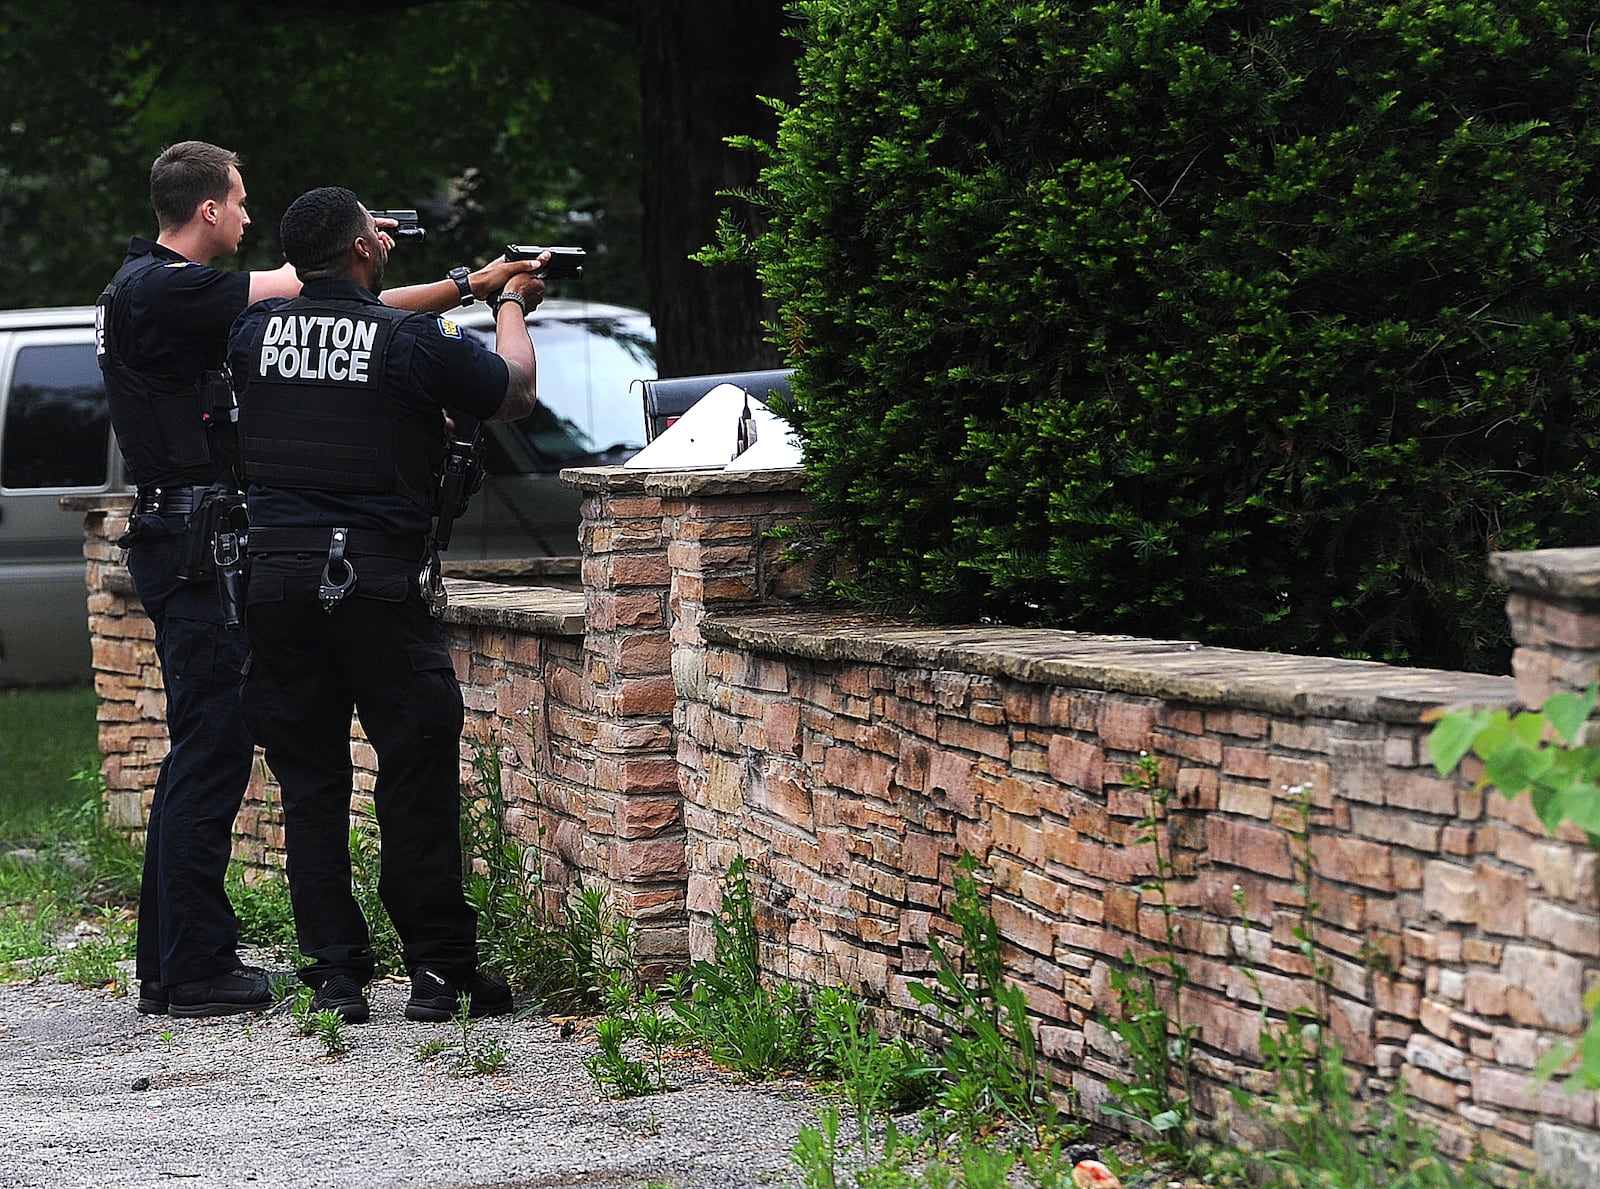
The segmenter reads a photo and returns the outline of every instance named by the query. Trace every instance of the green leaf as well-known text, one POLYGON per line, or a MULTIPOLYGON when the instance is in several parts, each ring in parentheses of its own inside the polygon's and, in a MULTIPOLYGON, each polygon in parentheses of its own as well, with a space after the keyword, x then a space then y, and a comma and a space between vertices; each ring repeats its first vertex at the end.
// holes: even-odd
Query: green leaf
POLYGON ((1577 784, 1561 789, 1552 799, 1551 808, 1555 823, 1554 827, 1546 822, 1553 832, 1565 819, 1589 834, 1600 834, 1600 789, 1592 784, 1577 784))
POLYGON ((1444 717, 1426 739, 1426 745, 1435 768, 1442 777, 1452 773, 1472 747, 1474 740, 1489 718, 1489 711, 1454 711, 1444 717))
POLYGON ((1550 750, 1537 750, 1512 745, 1502 747, 1491 755, 1485 757, 1485 779, 1505 792, 1520 792, 1537 784, 1541 776, 1555 764, 1555 756, 1550 750))
POLYGON ((1576 740, 1579 732, 1593 710, 1600 687, 1592 683, 1584 694, 1568 691, 1555 694, 1547 700, 1543 708, 1543 714, 1566 741, 1570 743, 1576 740))

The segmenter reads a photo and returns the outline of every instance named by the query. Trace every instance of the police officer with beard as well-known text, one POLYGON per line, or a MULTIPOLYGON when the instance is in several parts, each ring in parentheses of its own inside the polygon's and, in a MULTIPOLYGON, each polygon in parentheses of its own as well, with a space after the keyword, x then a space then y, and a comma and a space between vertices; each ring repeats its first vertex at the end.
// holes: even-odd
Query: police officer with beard
POLYGON ((311 960, 299 973, 317 991, 311 1005, 358 1024, 369 1017, 364 990, 375 969, 367 923, 353 894, 348 839, 353 774, 349 739, 353 709, 376 753, 378 770, 373 796, 382 842, 381 898, 400 936, 413 988, 404 1014, 414 1020, 446 1020, 465 996, 475 1017, 509 1012, 512 998, 504 981, 477 970, 476 917, 462 894, 459 752, 464 706, 443 630, 424 601, 418 577, 427 557, 437 470, 444 455, 446 410, 487 421, 520 419, 535 408, 535 357, 523 315, 543 298, 543 283, 530 274, 512 276, 496 300, 496 347, 484 349, 446 317, 391 310, 378 300, 389 245, 351 190, 313 189, 291 204, 280 223, 280 245, 304 284, 299 298, 256 303, 234 324, 229 347, 250 509, 247 623, 252 657, 243 688, 244 716, 282 788, 288 877, 300 950, 311 960))

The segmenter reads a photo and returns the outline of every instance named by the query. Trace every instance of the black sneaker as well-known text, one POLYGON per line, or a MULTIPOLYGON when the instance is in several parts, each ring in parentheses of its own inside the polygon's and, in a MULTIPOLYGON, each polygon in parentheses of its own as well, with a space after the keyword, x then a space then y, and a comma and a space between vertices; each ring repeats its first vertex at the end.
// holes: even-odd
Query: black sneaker
POLYGON ((326 978, 317 989, 310 1002, 309 1012, 331 1011, 338 1014, 346 1023, 357 1024, 368 1022, 370 1015, 370 1006, 360 982, 352 976, 344 974, 333 974, 326 978))
POLYGON ((255 967, 241 967, 230 972, 216 975, 210 978, 175 984, 166 988, 169 1014, 176 1017, 196 1017, 219 1016, 264 1010, 273 1004, 273 996, 265 970, 255 967))
POLYGON ((475 972, 463 980, 456 980, 431 967, 419 966, 411 972, 412 991, 404 1012, 406 1019, 437 1022, 451 1020, 458 1013, 461 996, 469 999, 469 1016, 475 1018, 504 1014, 512 1010, 512 997, 508 985, 496 976, 475 972))
POLYGON ((140 979, 136 1010, 142 1015, 167 1015, 169 1008, 169 997, 167 991, 156 980, 140 979))

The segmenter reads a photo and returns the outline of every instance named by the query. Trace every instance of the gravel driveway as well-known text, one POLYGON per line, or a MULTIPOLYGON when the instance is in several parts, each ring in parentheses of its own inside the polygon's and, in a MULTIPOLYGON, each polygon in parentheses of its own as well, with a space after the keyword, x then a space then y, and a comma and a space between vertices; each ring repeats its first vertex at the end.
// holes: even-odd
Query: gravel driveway
POLYGON ((568 1039, 549 1019, 505 1017, 478 1022, 475 1038, 499 1040, 510 1052, 497 1074, 459 1076, 452 1051, 419 1061, 424 1042, 459 1038, 456 1024, 417 1024, 402 1017, 408 987, 396 981, 374 985, 372 1022, 347 1028, 349 1052, 330 1058, 317 1038, 302 1035, 286 1004, 266 1015, 195 1021, 138 1015, 133 997, 73 988, 48 978, 0 986, 0 1186, 44 1189, 255 1186, 378 1187, 598 1186, 641 1189, 739 1189, 801 1183, 788 1155, 800 1128, 815 1120, 822 1101, 797 1083, 736 1081, 695 1059, 680 1059, 668 1070, 669 1092, 622 1101, 602 1097, 582 1064, 597 1048, 581 1027, 568 1039))

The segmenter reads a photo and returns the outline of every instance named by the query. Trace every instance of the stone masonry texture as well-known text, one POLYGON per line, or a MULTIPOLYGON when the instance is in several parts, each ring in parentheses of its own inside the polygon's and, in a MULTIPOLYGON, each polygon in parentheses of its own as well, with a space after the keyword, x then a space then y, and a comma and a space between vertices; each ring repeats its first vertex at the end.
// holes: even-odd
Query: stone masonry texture
MULTIPOLYGON (((801 473, 640 473, 607 467, 566 473, 585 496, 580 591, 453 579, 446 620, 469 713, 462 769, 470 790, 484 762, 497 764, 513 830, 529 844, 553 906, 574 885, 599 886, 636 929, 641 970, 648 979, 710 956, 728 865, 742 855, 753 880, 764 967, 771 978, 845 986, 873 1000, 887 1025, 938 1038, 909 988, 932 977, 931 940, 954 941, 949 913, 956 863, 970 854, 1003 942, 1008 975, 1025 990, 1048 1071, 1069 1109, 1102 1122, 1108 1082, 1132 1071, 1107 1021, 1119 1009, 1111 972, 1165 952, 1167 936, 1151 829, 1171 869, 1165 888, 1176 956, 1188 972, 1181 1015, 1195 1031, 1196 1108, 1220 1128, 1230 1088, 1263 1089, 1262 1030, 1319 1001, 1365 1096, 1403 1084, 1455 1156, 1478 1145, 1517 1168, 1538 1169, 1569 1185, 1600 1183, 1600 1099, 1530 1077, 1549 1046, 1584 1031, 1583 995, 1600 984, 1600 916, 1595 853, 1580 835, 1547 835, 1526 804, 1477 787, 1474 766, 1441 778, 1423 743, 1442 707, 1537 705, 1552 690, 1588 684, 1600 662, 1600 549, 1496 555, 1518 644, 1514 676, 1491 677, 1072 632, 904 622, 805 602, 818 567, 786 534, 806 516, 801 473), (1132 773, 1149 755, 1169 796, 1161 809, 1132 773), (1320 993, 1300 945, 1309 930, 1324 980, 1320 993)), ((160 685, 148 631, 114 547, 127 501, 84 497, 88 596, 111 816, 137 829, 165 746, 160 685)), ((256 867, 283 861, 270 774, 260 774, 239 823, 238 856, 256 867)), ((358 792, 370 793, 372 754, 353 722, 358 792)))

